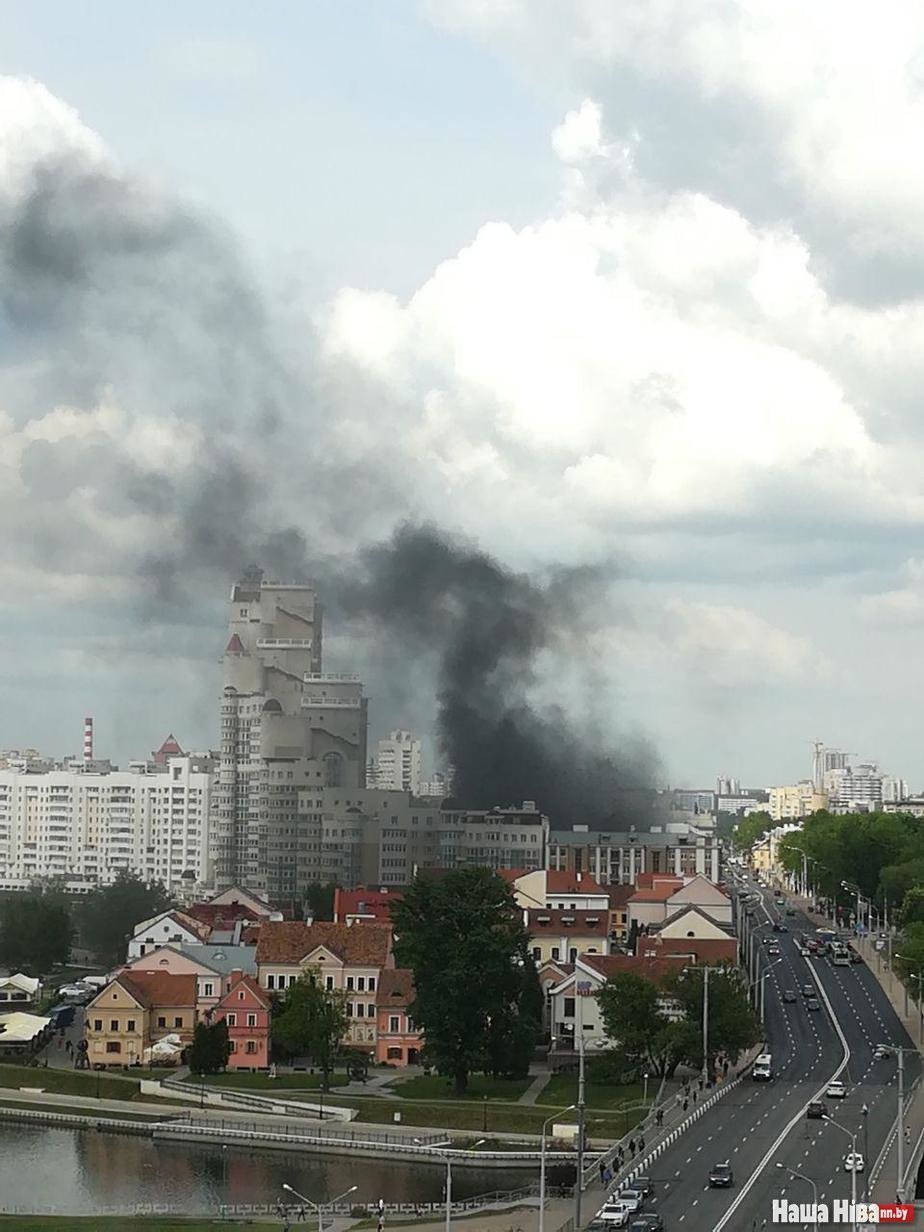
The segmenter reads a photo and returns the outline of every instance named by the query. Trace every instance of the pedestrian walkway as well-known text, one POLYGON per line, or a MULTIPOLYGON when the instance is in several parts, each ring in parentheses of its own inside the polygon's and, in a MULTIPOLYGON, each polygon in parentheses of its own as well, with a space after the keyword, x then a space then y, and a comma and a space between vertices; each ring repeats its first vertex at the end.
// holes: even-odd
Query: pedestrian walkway
POLYGON ((546 1069, 535 1076, 528 1089, 518 1098, 517 1103, 527 1105, 535 1105, 539 1096, 548 1084, 551 1077, 551 1071, 546 1069))

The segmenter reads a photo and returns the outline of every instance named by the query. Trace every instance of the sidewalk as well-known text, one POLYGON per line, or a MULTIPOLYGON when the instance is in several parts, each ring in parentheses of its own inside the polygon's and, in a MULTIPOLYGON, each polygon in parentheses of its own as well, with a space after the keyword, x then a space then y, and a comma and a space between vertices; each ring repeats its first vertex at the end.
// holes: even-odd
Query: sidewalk
POLYGON ((520 1104, 529 1105, 535 1105, 538 1097, 546 1087, 551 1077, 551 1071, 547 1069, 534 1077, 529 1087, 516 1102, 520 1104))

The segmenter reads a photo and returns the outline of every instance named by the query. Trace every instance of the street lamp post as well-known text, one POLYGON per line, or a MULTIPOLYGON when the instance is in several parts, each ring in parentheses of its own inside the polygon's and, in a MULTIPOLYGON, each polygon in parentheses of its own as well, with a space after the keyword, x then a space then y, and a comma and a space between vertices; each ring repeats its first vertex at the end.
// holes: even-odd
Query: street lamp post
POLYGON ((647 1108, 648 1098, 648 1089, 649 1075, 647 1071, 643 1075, 643 1102, 647 1108))
MULTIPOLYGON (((924 1043, 924 1004, 922 1004, 922 994, 924 994, 924 966, 907 956, 897 954, 893 957, 916 966, 918 971, 909 973, 909 978, 916 980, 918 990, 917 1003, 919 1026, 919 1041, 924 1043)), ((907 1013, 907 987, 906 989, 906 1015, 907 1013)))
MULTIPOLYGON (((544 1232, 545 1199, 546 1191, 546 1135, 548 1125, 558 1117, 576 1110, 576 1105, 572 1104, 566 1108, 554 1113, 544 1121, 541 1133, 540 1171, 539 1210, 538 1232, 544 1232)), ((580 1183, 580 1175, 577 1182, 580 1183)))
MULTIPOLYGON (((856 1163, 856 1132, 852 1133, 826 1113, 823 1119, 843 1132, 851 1141, 852 1166, 851 1170, 851 1200, 854 1211, 856 1206, 856 1178, 857 1174, 856 1163)), ((853 1232, 859 1232, 855 1218, 852 1224, 853 1232)), ((867 1162, 864 1158, 864 1168, 867 1162)))
MULTIPOLYGON (((442 1153, 446 1166, 445 1203, 445 1232, 451 1232, 452 1177, 451 1166, 452 1160, 450 1155, 439 1149, 453 1146, 450 1140, 434 1144, 426 1144, 433 1150, 442 1153)), ((480 1139, 473 1144, 473 1150, 484 1143, 485 1139, 480 1139)), ((415 1137, 414 1142, 423 1145, 422 1140, 415 1137)))
POLYGON ((317 1204, 297 1191, 290 1185, 284 1182, 281 1187, 302 1202, 313 1208, 318 1214, 318 1232, 324 1232, 323 1223, 323 1211, 325 1206, 333 1207, 356 1190, 359 1186, 355 1185, 328 1203, 317 1204))
MULTIPOLYGON (((784 1171, 791 1176, 799 1179, 807 1183, 811 1186, 813 1194, 814 1212, 817 1217, 818 1199, 818 1192, 817 1183, 811 1178, 787 1166, 780 1162, 776 1162, 776 1167, 784 1171)), ((818 1232, 817 1218, 813 1221, 813 1232, 818 1232)))

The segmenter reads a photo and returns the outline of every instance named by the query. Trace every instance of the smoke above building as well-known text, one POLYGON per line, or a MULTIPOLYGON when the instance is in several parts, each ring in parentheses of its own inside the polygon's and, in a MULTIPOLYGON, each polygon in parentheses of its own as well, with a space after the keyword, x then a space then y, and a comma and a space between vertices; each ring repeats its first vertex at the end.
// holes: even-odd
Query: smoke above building
MULTIPOLYGON (((639 742, 615 740, 613 715, 593 706, 583 635, 606 610, 609 568, 546 568, 534 578, 509 568, 445 528, 413 521, 416 493, 403 490, 400 465, 385 465, 375 442, 365 443, 355 425, 374 418, 353 413, 362 399, 382 399, 354 369, 320 370, 313 332, 266 297, 222 224, 123 173, 60 105, 23 82, 12 90, 17 107, 40 115, 47 139, 31 163, 24 144, 21 175, 0 184, 0 313, 4 407, 16 484, 0 485, 8 567, 84 593, 112 595, 106 651, 114 672, 137 670, 138 629, 157 619, 171 621, 215 598, 251 562, 277 578, 315 578, 327 603, 365 637, 388 636, 407 661, 429 664, 441 754, 455 769, 456 797, 465 805, 488 807, 532 799, 558 823, 623 824, 634 792, 649 785, 656 760, 639 742), (541 701, 545 659, 572 682, 587 679, 578 707, 541 701), (382 542, 373 542, 381 527, 398 529, 382 542)), ((388 711, 398 666, 370 684, 382 724, 401 724, 405 716, 388 711)), ((381 405, 380 414, 400 421, 403 409, 381 405)))

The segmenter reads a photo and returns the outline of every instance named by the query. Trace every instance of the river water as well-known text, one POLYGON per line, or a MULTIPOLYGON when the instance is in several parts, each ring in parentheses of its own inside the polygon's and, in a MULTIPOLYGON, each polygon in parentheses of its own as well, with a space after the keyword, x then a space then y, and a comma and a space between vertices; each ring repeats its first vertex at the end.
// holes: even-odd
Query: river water
MULTIPOLYGON (((283 1181, 317 1203, 336 1198, 354 1184, 359 1187, 350 1200, 370 1202, 383 1198, 387 1203, 440 1201, 446 1172, 441 1165, 266 1150, 167 1141, 82 1130, 0 1123, 0 1211, 56 1211, 73 1214, 133 1211, 147 1205, 165 1206, 178 1213, 202 1215, 215 1212, 220 1205, 271 1205, 284 1198, 283 1181)), ((516 1170, 456 1168, 453 1172, 453 1197, 459 1199, 527 1184, 531 1174, 516 1170)))

